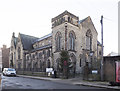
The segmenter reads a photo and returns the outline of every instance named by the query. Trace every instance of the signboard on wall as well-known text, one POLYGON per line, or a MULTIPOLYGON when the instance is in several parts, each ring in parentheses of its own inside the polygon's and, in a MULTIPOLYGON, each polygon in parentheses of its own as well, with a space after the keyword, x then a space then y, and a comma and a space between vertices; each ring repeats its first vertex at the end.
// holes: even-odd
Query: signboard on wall
POLYGON ((92 74, 97 74, 98 72, 98 70, 92 70, 92 74))
POLYGON ((52 72, 53 70, 53 68, 46 68, 46 72, 52 72))
POLYGON ((120 61, 116 61, 116 82, 120 82, 120 61))

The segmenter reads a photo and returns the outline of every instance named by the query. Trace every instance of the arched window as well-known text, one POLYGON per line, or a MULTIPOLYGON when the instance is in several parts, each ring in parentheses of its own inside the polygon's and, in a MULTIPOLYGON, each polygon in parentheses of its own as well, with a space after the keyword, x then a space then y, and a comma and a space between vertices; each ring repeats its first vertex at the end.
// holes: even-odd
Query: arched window
POLYGON ((40 59, 39 63, 40 67, 40 71, 42 71, 42 61, 40 59))
POLYGON ((58 31, 55 37, 56 43, 56 51, 60 51, 61 49, 61 33, 59 32, 58 31))
POLYGON ((37 62, 34 63, 34 68, 35 68, 39 67, 37 66, 37 62))
POLYGON ((22 58, 21 57, 21 50, 19 46, 18 48, 18 59, 22 58))
POLYGON ((51 67, 50 62, 50 60, 48 58, 47 67, 50 68, 51 67))
POLYGON ((56 68, 58 69, 56 69, 59 73, 61 70, 61 66, 60 59, 59 57, 56 61, 56 65, 57 63, 56 68))
POLYGON ((42 52, 39 53, 39 58, 42 59, 42 52))
POLYGON ((10 66, 11 67, 13 67, 13 52, 11 55, 10 66))
POLYGON ((68 22, 70 22, 70 17, 68 17, 68 22))
POLYGON ((75 50, 75 34, 72 30, 69 34, 69 42, 70 50, 75 50))
POLYGON ((87 29, 86 36, 86 49, 91 51, 92 49, 92 34, 90 28, 88 31, 87 29))
POLYGON ((11 53, 11 60, 13 60, 13 53, 11 53))
POLYGON ((81 68, 82 64, 81 59, 80 60, 79 65, 81 68))
POLYGON ((32 65, 32 63, 30 61, 27 65, 27 70, 30 71, 31 71, 32 65))
MULTIPOLYGON (((76 70, 76 56, 72 53, 71 52, 69 61, 70 63, 69 67, 70 69, 70 73, 73 74, 75 74, 76 70)), ((74 76, 75 75, 73 75, 73 76, 74 76)))
POLYGON ((48 50, 47 53, 47 57, 51 56, 50 55, 50 50, 48 50))
POLYGON ((21 63, 18 63, 18 69, 21 69, 21 63))

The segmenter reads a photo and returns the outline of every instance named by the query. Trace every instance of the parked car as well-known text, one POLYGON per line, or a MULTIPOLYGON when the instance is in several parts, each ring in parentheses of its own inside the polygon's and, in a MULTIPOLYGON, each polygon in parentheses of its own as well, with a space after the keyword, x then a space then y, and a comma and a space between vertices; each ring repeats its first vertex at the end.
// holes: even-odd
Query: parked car
POLYGON ((16 70, 12 68, 4 68, 3 71, 3 75, 10 76, 16 76, 16 70))

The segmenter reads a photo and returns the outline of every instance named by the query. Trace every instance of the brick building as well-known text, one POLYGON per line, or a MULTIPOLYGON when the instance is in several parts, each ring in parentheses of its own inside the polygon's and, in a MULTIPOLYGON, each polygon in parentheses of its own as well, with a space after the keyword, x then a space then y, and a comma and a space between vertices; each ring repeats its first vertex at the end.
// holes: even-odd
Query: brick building
POLYGON ((2 45, 4 46, 0 49, 0 68, 4 69, 2 68, 8 68, 9 66, 9 54, 10 48, 6 48, 8 47, 6 45, 2 45))

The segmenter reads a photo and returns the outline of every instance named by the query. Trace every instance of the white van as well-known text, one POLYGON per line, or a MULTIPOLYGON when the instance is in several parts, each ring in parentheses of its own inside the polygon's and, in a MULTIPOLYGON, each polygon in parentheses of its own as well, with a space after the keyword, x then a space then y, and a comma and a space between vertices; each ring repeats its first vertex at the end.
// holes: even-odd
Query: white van
POLYGON ((4 68, 3 71, 3 75, 10 76, 16 76, 16 73, 15 69, 11 68, 4 68))

